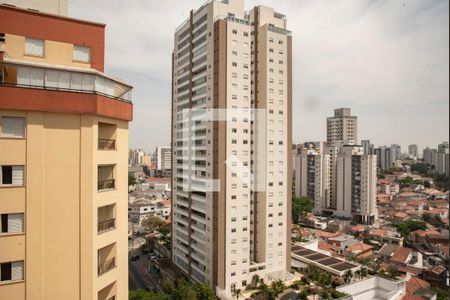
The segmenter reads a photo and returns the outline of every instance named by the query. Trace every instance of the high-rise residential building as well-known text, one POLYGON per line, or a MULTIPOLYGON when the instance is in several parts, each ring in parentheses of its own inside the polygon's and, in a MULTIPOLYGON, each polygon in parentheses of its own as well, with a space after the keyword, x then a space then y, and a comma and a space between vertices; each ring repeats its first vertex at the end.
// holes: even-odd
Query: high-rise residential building
POLYGON ((397 144, 392 144, 390 148, 391 152, 391 159, 393 163, 398 160, 401 160, 402 156, 401 149, 401 145, 397 144))
POLYGON ((352 218, 354 222, 365 224, 374 224, 376 217, 376 197, 377 175, 377 165, 376 156, 372 155, 364 155, 360 146, 343 146, 337 161, 337 205, 335 213, 338 216, 352 218))
POLYGON ((172 164, 172 155, 171 151, 172 151, 170 147, 157 147, 155 151, 155 155, 157 164, 157 170, 163 170, 161 171, 171 170, 172 164))
MULTIPOLYGON (((300 153, 297 156, 296 165, 296 179, 295 193, 297 197, 308 197, 313 200, 314 213, 320 214, 324 208, 330 208, 330 155, 326 154, 326 150, 323 143, 319 145, 310 144, 302 149, 300 153)), ((298 220, 294 220, 296 223, 298 220)))
POLYGON ((51 14, 63 16, 68 16, 68 0, 2 0, 2 3, 8 5, 15 6, 19 8, 22 8, 51 14))
POLYGON ((362 140, 361 143, 361 147, 362 145, 364 155, 372 154, 374 153, 370 153, 371 149, 371 145, 370 140, 362 140))
POLYGON ((411 157, 418 158, 419 151, 418 146, 419 145, 413 144, 408 146, 408 153, 411 157))
POLYGON ((104 49, 105 25, 66 17, 0 5, 0 213, 1 217, 0 246, 0 299, 33 300, 126 299, 128 295, 127 198, 128 193, 127 174, 128 124, 132 119, 131 86, 104 73, 104 49))
POLYGON ((297 172, 299 180, 296 180, 296 197, 308 197, 312 199, 314 204, 314 213, 319 214, 325 212, 340 217, 348 218, 355 222, 365 224, 374 224, 376 217, 376 195, 377 173, 377 163, 376 156, 372 155, 365 155, 361 146, 350 145, 346 145, 338 147, 330 147, 326 145, 322 146, 311 144, 298 155, 297 168, 297 172))
POLYGON ((173 178, 172 257, 174 264, 196 281, 205 282, 222 298, 231 298, 234 290, 245 288, 256 274, 267 282, 289 277, 290 263, 290 240, 292 176, 291 105, 292 42, 290 33, 286 28, 286 17, 269 7, 258 6, 247 12, 244 7, 244 0, 209 1, 198 9, 191 11, 189 18, 176 29, 173 59, 173 114, 172 118, 173 178))
POLYGON ((352 144, 356 144, 357 140, 357 117, 351 115, 351 108, 341 108, 334 111, 334 117, 327 118, 327 141, 331 147, 331 145, 346 144, 344 145, 352 144))
POLYGON ((393 167, 394 161, 392 158, 394 152, 391 147, 383 146, 378 147, 380 148, 375 148, 374 151, 375 156, 376 154, 377 160, 377 165, 380 170, 385 170, 389 169, 393 167))
POLYGON ((448 159, 449 153, 449 143, 447 142, 443 142, 443 143, 438 145, 438 150, 437 157, 438 155, 436 169, 439 174, 443 174, 448 173, 449 163, 448 159))
POLYGON ((424 150, 423 148, 423 159, 425 164, 427 164, 432 165, 433 163, 432 159, 433 155, 433 151, 437 151, 434 149, 432 149, 428 147, 427 146, 424 150))

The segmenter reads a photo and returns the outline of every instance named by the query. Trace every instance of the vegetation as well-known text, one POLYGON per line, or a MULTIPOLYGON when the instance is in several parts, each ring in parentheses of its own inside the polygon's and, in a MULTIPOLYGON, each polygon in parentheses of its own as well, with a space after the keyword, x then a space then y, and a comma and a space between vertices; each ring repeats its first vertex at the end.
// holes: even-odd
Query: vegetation
POLYGON ((395 173, 403 171, 401 170, 403 169, 396 167, 392 167, 394 168, 387 169, 382 172, 382 174, 387 175, 393 175, 395 173))
POLYGON ((165 223, 161 218, 154 216, 150 216, 142 221, 142 227, 146 228, 152 233, 159 229, 165 223))
POLYGON ((182 278, 173 281, 169 279, 164 280, 161 285, 161 292, 155 293, 148 292, 140 290, 136 291, 129 291, 129 300, 213 300, 217 299, 214 294, 212 290, 205 284, 195 284, 182 278))
POLYGON ((397 230, 400 234, 402 237, 407 238, 412 231, 419 230, 426 230, 426 226, 425 222, 419 221, 408 220, 407 222, 403 223, 393 223, 392 225, 397 228, 397 230))
MULTIPOLYGON (((429 177, 433 178, 434 182, 436 188, 441 190, 446 191, 449 189, 449 177, 445 174, 437 174, 434 167, 428 164, 420 163, 416 164, 411 165, 411 171, 419 174, 424 177, 429 177)), ((432 187, 430 183, 424 182, 424 187, 428 188, 432 187)))
POLYGON ((412 186, 410 185, 414 184, 414 180, 413 178, 408 176, 408 177, 405 178, 401 180, 401 184, 404 186, 412 186))
POLYGON ((427 213, 426 213, 424 214, 423 215, 423 219, 425 222, 430 224, 436 227, 444 229, 446 227, 441 218, 440 215, 435 215, 433 216, 427 213))
POLYGON ((137 183, 135 177, 133 175, 129 174, 128 177, 128 185, 131 186, 135 185, 137 183))
POLYGON ((292 201, 292 219, 293 223, 298 223, 300 219, 300 217, 303 217, 308 213, 312 212, 313 207, 313 203, 311 199, 307 197, 302 197, 298 198, 294 197, 292 201))

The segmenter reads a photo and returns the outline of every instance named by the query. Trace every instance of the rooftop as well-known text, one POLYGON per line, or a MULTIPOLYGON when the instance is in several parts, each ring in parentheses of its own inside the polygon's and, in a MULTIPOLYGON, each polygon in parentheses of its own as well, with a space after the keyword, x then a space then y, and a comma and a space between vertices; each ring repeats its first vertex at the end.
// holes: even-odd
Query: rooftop
POLYGON ((412 252, 412 249, 403 247, 398 247, 394 252, 394 253, 391 258, 391 261, 402 263, 406 264, 409 257, 412 252))

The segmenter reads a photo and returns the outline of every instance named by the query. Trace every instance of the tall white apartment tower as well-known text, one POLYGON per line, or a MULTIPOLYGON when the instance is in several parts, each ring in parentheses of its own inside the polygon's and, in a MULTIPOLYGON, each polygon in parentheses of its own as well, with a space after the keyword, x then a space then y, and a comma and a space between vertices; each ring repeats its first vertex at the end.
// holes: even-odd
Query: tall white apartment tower
POLYGON ((296 177, 299 180, 296 180, 295 193, 297 197, 308 197, 313 200, 314 209, 314 213, 321 214, 323 209, 331 207, 330 198, 330 155, 325 153, 325 147, 309 147, 301 150, 300 154, 298 154, 296 162, 296 177))
POLYGON ((338 216, 352 218, 354 222, 371 225, 375 222, 376 216, 376 193, 377 171, 377 160, 375 155, 364 155, 363 150, 360 146, 343 146, 337 160, 337 205, 335 213, 338 216))
POLYGON ((259 6, 247 12, 244 8, 244 0, 209 1, 198 9, 191 11, 189 18, 176 29, 174 40, 173 66, 172 146, 173 210, 172 257, 174 264, 196 281, 208 283, 222 299, 231 298, 234 290, 245 288, 256 274, 267 281, 289 278, 290 263, 291 183, 292 172, 291 109, 291 62, 292 48, 291 34, 286 28, 286 17, 269 7, 259 6))
POLYGON ((335 110, 334 117, 327 118, 327 142, 331 145, 335 145, 339 143, 347 144, 356 144, 357 140, 357 117, 351 115, 351 108, 341 108, 335 110))
POLYGON ((155 157, 156 155, 157 169, 160 170, 171 170, 172 162, 171 148, 169 147, 157 147, 155 153, 156 151, 155 157))

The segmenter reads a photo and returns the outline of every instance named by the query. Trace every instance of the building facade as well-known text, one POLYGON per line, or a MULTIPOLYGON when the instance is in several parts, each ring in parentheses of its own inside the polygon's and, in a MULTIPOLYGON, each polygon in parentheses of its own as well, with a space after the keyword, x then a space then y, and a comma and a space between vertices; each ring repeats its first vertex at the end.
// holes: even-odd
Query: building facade
POLYGON ((2 230, 0 234, 0 299, 28 300, 87 299, 126 299, 128 294, 127 211, 127 170, 128 122, 132 120, 131 86, 104 74, 104 38, 105 25, 22 9, 0 5, 0 30, 3 36, 0 47, 0 209, 2 230))
POLYGON ((57 15, 64 16, 68 16, 68 0, 2 0, 3 4, 15 6, 19 8, 23 8, 42 12, 57 15))
POLYGON ((334 117, 327 118, 327 141, 330 146, 340 142, 344 144, 357 144, 357 117, 351 115, 351 108, 341 108, 334 111, 334 117))
POLYGON ((417 158, 415 159, 419 158, 419 152, 418 145, 414 144, 408 146, 408 154, 412 157, 417 158))
POLYGON ((270 8, 259 6, 247 12, 244 8, 244 0, 207 1, 200 9, 191 11, 189 19, 179 26, 175 34, 173 61, 172 160, 173 196, 173 243, 172 260, 178 267, 196 281, 205 282, 222 298, 230 298, 234 290, 246 288, 255 274, 267 281, 284 278, 290 269, 290 207, 292 184, 291 98, 292 48, 291 34, 286 28, 286 17, 270 8), (201 118, 209 113, 206 109, 213 109, 214 118, 201 118))
POLYGON ((168 171, 170 171, 172 166, 172 157, 171 148, 169 147, 157 147, 155 153, 156 160, 157 164, 157 170, 168 171))

